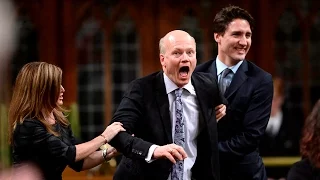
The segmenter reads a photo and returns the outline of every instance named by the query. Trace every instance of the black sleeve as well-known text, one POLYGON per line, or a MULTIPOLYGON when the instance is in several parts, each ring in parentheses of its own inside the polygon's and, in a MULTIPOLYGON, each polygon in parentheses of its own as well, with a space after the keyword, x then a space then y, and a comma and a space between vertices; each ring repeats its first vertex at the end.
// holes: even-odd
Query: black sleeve
POLYGON ((137 124, 142 121, 144 111, 142 87, 137 80, 130 83, 130 84, 113 117, 111 123, 116 122, 121 122, 126 130, 125 132, 120 132, 111 140, 110 144, 116 148, 117 150, 121 152, 127 157, 135 159, 143 159, 147 156, 150 146, 153 144, 140 138, 132 136, 135 131, 137 124))
POLYGON ((29 139, 29 142, 33 144, 35 146, 42 147, 47 149, 49 153, 48 155, 54 157, 57 161, 66 162, 66 164, 70 165, 75 163, 76 151, 75 144, 69 145, 65 143, 60 139, 47 131, 45 127, 40 121, 36 120, 25 120, 22 125, 20 129, 20 132, 24 132, 25 137, 29 139))
POLYGON ((263 135, 268 122, 270 116, 271 108, 273 93, 273 86, 272 77, 268 74, 261 82, 257 87, 252 97, 247 111, 245 114, 243 122, 243 128, 242 132, 225 141, 220 141, 218 145, 220 152, 227 153, 237 154, 239 156, 243 156, 250 152, 254 151, 259 145, 259 140, 263 135))
MULTIPOLYGON (((74 162, 70 164, 69 163, 69 167, 70 167, 74 170, 78 172, 82 170, 84 159, 80 160, 76 162, 74 162)), ((67 129, 69 138, 71 143, 73 144, 71 145, 75 145, 79 144, 79 143, 74 136, 70 125, 69 125, 67 129)))

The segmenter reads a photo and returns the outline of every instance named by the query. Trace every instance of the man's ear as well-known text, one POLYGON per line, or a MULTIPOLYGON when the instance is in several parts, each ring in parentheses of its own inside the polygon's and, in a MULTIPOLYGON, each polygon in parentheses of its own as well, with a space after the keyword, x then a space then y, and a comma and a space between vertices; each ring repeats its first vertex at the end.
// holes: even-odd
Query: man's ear
POLYGON ((221 35, 217 33, 214 33, 214 38, 217 43, 221 42, 220 41, 221 35))
POLYGON ((160 54, 159 56, 160 62, 162 66, 165 66, 165 61, 164 60, 165 58, 163 54, 160 54))

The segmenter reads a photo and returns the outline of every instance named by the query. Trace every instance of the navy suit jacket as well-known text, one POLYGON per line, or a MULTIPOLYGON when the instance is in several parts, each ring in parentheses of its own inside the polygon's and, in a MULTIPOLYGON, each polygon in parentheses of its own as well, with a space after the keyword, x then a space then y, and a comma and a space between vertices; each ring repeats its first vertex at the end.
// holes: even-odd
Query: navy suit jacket
MULTIPOLYGON (((114 180, 150 180, 167 180, 173 164, 168 159, 159 159, 147 164, 145 160, 149 149, 152 144, 163 145, 172 144, 172 129, 169 111, 169 102, 165 87, 163 76, 163 72, 158 72, 133 81, 129 86, 118 108, 115 113, 111 122, 122 122, 126 132, 121 132, 109 143, 124 155, 118 167, 114 176, 114 180), (134 138, 131 134, 135 134, 134 138)), ((193 73, 191 80, 196 92, 199 105, 200 121, 203 125, 197 138, 197 156, 196 161, 192 169, 192 178, 199 180, 219 180, 219 168, 217 132, 217 126, 214 108, 223 102, 219 94, 217 83, 213 77, 205 73, 193 73)))
MULTIPOLYGON (((226 91, 224 95, 228 102, 227 111, 227 115, 218 122, 218 145, 220 156, 221 179, 244 179, 248 180, 253 179, 266 179, 265 169, 261 158, 258 151, 259 142, 265 131, 265 129, 269 119, 273 94, 273 84, 271 75, 249 61, 244 60, 234 76, 232 81, 229 87, 226 91)), ((216 60, 211 60, 196 67, 195 71, 211 73, 217 79, 216 60)))

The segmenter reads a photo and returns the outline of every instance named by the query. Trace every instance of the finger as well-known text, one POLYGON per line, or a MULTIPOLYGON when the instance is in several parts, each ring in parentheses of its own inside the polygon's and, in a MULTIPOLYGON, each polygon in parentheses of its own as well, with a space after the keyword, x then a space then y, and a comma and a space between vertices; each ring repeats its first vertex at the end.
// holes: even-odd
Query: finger
POLYGON ((183 160, 183 158, 181 154, 179 153, 180 152, 175 149, 173 149, 171 153, 175 158, 175 159, 182 160, 183 160))
POLYGON ((217 110, 223 107, 225 105, 221 104, 217 106, 216 105, 215 110, 217 110))
POLYGON ((181 155, 183 159, 187 158, 187 154, 184 149, 180 146, 175 145, 178 147, 174 149, 181 155))
POLYGON ((176 162, 176 161, 172 155, 170 154, 172 153, 166 152, 165 152, 164 156, 171 161, 171 162, 175 164, 176 162))

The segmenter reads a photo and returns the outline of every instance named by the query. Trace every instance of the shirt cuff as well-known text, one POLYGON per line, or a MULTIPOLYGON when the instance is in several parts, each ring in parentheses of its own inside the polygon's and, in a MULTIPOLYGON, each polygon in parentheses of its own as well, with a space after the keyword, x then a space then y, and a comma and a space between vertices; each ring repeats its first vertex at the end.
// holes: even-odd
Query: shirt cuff
POLYGON ((153 162, 155 159, 151 159, 153 154, 155 150, 155 148, 160 147, 157 145, 153 145, 155 144, 151 145, 151 147, 150 147, 146 158, 145 159, 146 162, 149 163, 153 162))

